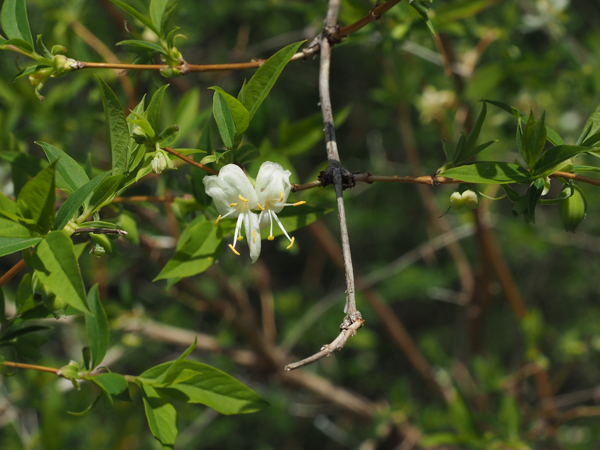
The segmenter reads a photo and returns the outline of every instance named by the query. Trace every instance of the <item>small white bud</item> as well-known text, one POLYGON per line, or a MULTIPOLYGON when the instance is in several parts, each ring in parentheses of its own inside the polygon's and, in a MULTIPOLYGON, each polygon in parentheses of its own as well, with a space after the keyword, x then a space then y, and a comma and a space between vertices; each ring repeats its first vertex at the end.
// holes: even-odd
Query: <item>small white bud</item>
POLYGON ((455 210, 459 210, 463 207, 465 202, 460 192, 453 192, 450 198, 450 202, 451 208, 455 210))
POLYGON ((465 206, 466 206, 470 209, 475 209, 479 206, 480 202, 480 200, 479 195, 475 192, 471 190, 467 190, 462 193, 462 198, 465 206))
POLYGON ((163 150, 157 151, 155 156, 151 163, 151 168, 154 173, 160 174, 164 171, 170 166, 168 157, 163 150))

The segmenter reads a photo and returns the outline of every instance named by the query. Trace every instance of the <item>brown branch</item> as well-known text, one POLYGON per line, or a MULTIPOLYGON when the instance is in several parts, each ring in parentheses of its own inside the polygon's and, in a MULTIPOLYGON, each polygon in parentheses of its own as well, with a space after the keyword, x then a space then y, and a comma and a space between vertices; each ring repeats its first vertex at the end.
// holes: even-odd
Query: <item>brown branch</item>
POLYGON ((371 12, 352 24, 345 27, 340 28, 331 35, 332 39, 336 40, 340 40, 345 37, 359 30, 373 21, 379 19, 381 15, 386 12, 402 0, 392 0, 385 3, 383 3, 374 8, 371 12))
POLYGON ((179 158, 187 163, 212 174, 217 175, 218 171, 195 161, 192 159, 168 147, 165 147, 162 149, 168 152, 179 158))
MULTIPOLYGON (((378 20, 382 14, 386 12, 402 0, 392 0, 379 5, 368 14, 352 24, 335 30, 329 35, 329 39, 333 42, 339 42, 345 37, 363 28, 374 20, 378 20)), ((259 68, 267 60, 259 59, 255 59, 249 62, 243 63, 211 64, 203 65, 189 64, 185 62, 177 67, 182 76, 193 72, 206 72, 229 71, 259 68)), ((79 61, 77 63, 78 69, 90 68, 109 69, 132 70, 161 70, 170 66, 163 64, 123 64, 114 62, 104 63, 85 62, 79 61)), ((305 60, 310 56, 319 53, 321 47, 318 42, 318 38, 315 38, 308 47, 293 55, 291 61, 305 60)), ((336 21, 334 20, 327 26, 334 26, 336 21)), ((14 51, 19 51, 15 47, 14 51)), ((337 12, 335 16, 337 19, 337 12)))
POLYGON ((0 287, 1 287, 5 284, 11 279, 25 267, 25 261, 22 259, 18 262, 3 275, 0 278, 0 287))
POLYGON ((5 361, 0 362, 0 366, 4 365, 4 366, 22 369, 27 369, 40 371, 44 372, 51 373, 58 375, 59 369, 52 368, 43 366, 21 363, 5 361))
POLYGON ((561 421, 566 421, 571 420, 582 417, 596 416, 600 415, 600 406, 580 406, 582 407, 577 407, 567 411, 561 415, 561 421))
POLYGON ((600 180, 598 180, 573 173, 558 171, 549 176, 559 178, 566 178, 585 183, 597 186, 600 186, 600 180))

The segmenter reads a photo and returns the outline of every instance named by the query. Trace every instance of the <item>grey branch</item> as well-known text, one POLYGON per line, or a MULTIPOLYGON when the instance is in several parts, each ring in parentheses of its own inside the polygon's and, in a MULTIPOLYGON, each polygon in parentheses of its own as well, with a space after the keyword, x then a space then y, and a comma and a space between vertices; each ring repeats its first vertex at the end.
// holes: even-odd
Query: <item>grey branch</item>
POLYGON ((340 6, 340 0, 330 0, 323 33, 321 34, 320 43, 321 54, 319 80, 319 89, 326 144, 327 156, 330 168, 333 172, 333 179, 335 188, 338 211, 346 280, 347 302, 347 314, 341 326, 341 333, 332 343, 323 346, 319 352, 310 357, 298 362, 286 366, 286 370, 292 370, 308 364, 330 355, 334 351, 342 348, 351 336, 355 335, 357 330, 363 325, 364 321, 360 313, 356 308, 354 275, 343 197, 342 174, 343 168, 340 161, 336 140, 329 86, 329 81, 331 54, 331 43, 328 36, 336 29, 337 18, 340 6))

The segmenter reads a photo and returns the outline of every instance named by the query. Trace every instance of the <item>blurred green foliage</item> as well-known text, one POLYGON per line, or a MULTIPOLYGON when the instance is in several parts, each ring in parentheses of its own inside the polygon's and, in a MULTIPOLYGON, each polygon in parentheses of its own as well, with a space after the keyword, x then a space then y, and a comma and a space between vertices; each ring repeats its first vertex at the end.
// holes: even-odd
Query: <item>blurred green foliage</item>
MULTIPOLYGON (((344 193, 356 275, 376 279, 374 294, 399 318, 447 396, 440 396, 386 331, 384 320, 367 296, 359 291, 358 306, 367 323, 342 351, 303 370, 360 395, 379 408, 369 421, 305 386, 301 390, 257 356, 256 348, 240 323, 250 310, 264 321, 255 331, 297 357, 308 356, 335 337, 342 319, 344 277, 324 251, 319 236, 339 233, 335 213, 321 218, 327 229, 297 229, 294 252, 285 250, 285 241, 264 242, 259 268, 225 250, 210 271, 187 279, 152 282, 174 254, 177 238, 205 207, 214 214, 197 169, 178 163, 178 169, 131 184, 120 196, 177 196, 174 203, 115 203, 103 209, 101 219, 128 231, 130 240, 115 239, 113 251, 99 259, 76 247, 88 238, 73 239, 86 288, 96 283, 111 331, 107 355, 112 373, 135 375, 179 356, 187 345, 174 339, 181 330, 210 334, 224 350, 195 352, 190 358, 215 366, 253 388, 271 406, 251 415, 221 416, 205 406, 177 403, 179 435, 175 448, 329 449, 346 448, 394 448, 418 428, 417 446, 428 448, 524 449, 529 448, 593 449, 600 445, 598 414, 596 388, 600 383, 600 289, 595 285, 600 247, 600 194, 594 186, 577 184, 587 199, 587 216, 574 233, 565 233, 557 205, 537 205, 534 225, 512 217, 513 202, 480 200, 528 311, 517 321, 474 232, 458 242, 475 277, 474 296, 465 299, 455 257, 445 246, 435 251, 425 248, 408 261, 400 258, 439 235, 442 219, 452 229, 476 227, 473 211, 463 209, 438 218, 449 206, 449 196, 458 187, 436 186, 429 200, 415 185, 383 183, 362 184, 344 193), (556 414, 546 417, 537 382, 540 366, 547 371, 556 414), (150 320, 176 328, 165 335, 146 333, 130 324, 150 320), (230 350, 250 350, 257 363, 239 364, 230 350), (275 335, 267 335, 270 301, 274 309, 275 335)), ((529 116, 530 109, 569 144, 575 144, 600 99, 600 7, 595 0, 534 0, 524 1, 439 0, 427 2, 429 23, 405 1, 333 48, 331 86, 341 161, 349 170, 384 175, 430 175, 445 163, 443 138, 455 144, 476 125, 482 99, 501 101, 529 116), (447 74, 429 26, 441 34, 441 45, 455 75, 447 74), (412 145, 418 152, 418 162, 408 153, 412 145)), ((17 196, 27 181, 48 166, 46 154, 34 141, 48 143, 66 152, 91 179, 112 167, 98 76, 114 91, 126 114, 147 94, 147 102, 166 82, 158 129, 179 126, 175 148, 209 151, 223 147, 214 119, 211 85, 236 94, 254 70, 196 73, 168 80, 155 71, 127 71, 135 95, 129 99, 116 71, 84 69, 44 82, 42 104, 26 77, 7 84, 17 73, 13 53, 2 52, 0 63, 0 191, 7 196, 17 196)), ((66 413, 84 411, 100 392, 92 383, 81 383, 81 391, 50 374, 4 367, 0 384, 1 449, 158 448, 145 420, 141 389, 131 388, 132 403, 100 404, 81 418, 66 413)), ((218 64, 270 57, 285 46, 318 35, 327 4, 276 0, 181 2, 172 19, 186 39, 176 39, 176 47, 190 64, 218 64)), ((313 181, 326 164, 318 102, 318 57, 289 64, 245 131, 244 142, 256 146, 261 156, 247 166, 254 178, 262 161, 277 161, 292 172, 292 183, 313 181)), ((48 47, 61 44, 76 61, 103 62, 108 50, 124 62, 144 62, 117 42, 140 38, 151 41, 140 22, 108 2, 39 0, 26 3, 33 35, 42 34, 48 47)), ((0 349, 2 357, 58 368, 77 360, 88 341, 83 317, 71 314, 67 320, 46 319, 35 322, 52 328, 20 336, 0 349)), ((478 161, 523 161, 514 140, 518 119, 490 104, 477 143, 498 140, 475 157, 478 161)), ((33 307, 30 273, 24 272, 1 288, 8 318, 33 307)), ((334 208, 335 195, 330 187, 292 194, 294 201, 306 200, 311 207, 334 208)), ((369 12, 374 4, 361 0, 343 0, 339 23, 346 26, 369 12)), ((1 274, 20 260, 19 253, 0 258, 1 274)), ((494 185, 479 189, 494 198, 504 193, 494 185)), ((576 163, 595 166, 597 156, 585 154, 576 163)), ((560 181, 552 179, 549 198, 560 195, 560 181)), ((147 1, 133 0, 127 3, 146 13, 147 1)), ((527 186, 516 186, 517 195, 526 195, 527 186)), ((164 60, 174 57, 168 44, 164 60)))

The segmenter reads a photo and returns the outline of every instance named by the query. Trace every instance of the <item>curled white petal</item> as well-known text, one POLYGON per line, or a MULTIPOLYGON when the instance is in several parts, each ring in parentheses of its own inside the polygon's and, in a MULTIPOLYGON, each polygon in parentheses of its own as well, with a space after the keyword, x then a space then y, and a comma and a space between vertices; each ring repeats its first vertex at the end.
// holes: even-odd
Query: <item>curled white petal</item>
POLYGON ((261 239, 259 222, 258 215, 254 213, 248 213, 244 215, 244 223, 247 242, 248 240, 249 251, 252 263, 256 262, 260 254, 261 250, 261 239))
POLYGON ((256 193, 258 201, 262 208, 273 210, 276 213, 280 212, 285 205, 283 205, 287 199, 291 189, 291 185, 289 180, 291 172, 283 169, 281 165, 277 163, 267 161, 262 164, 259 170, 256 180, 256 193))
POLYGON ((234 218, 256 207, 258 200, 254 189, 248 178, 241 168, 234 164, 230 164, 223 167, 217 176, 208 176, 204 177, 203 181, 207 195, 213 198, 216 208, 221 215, 227 215, 234 218))

